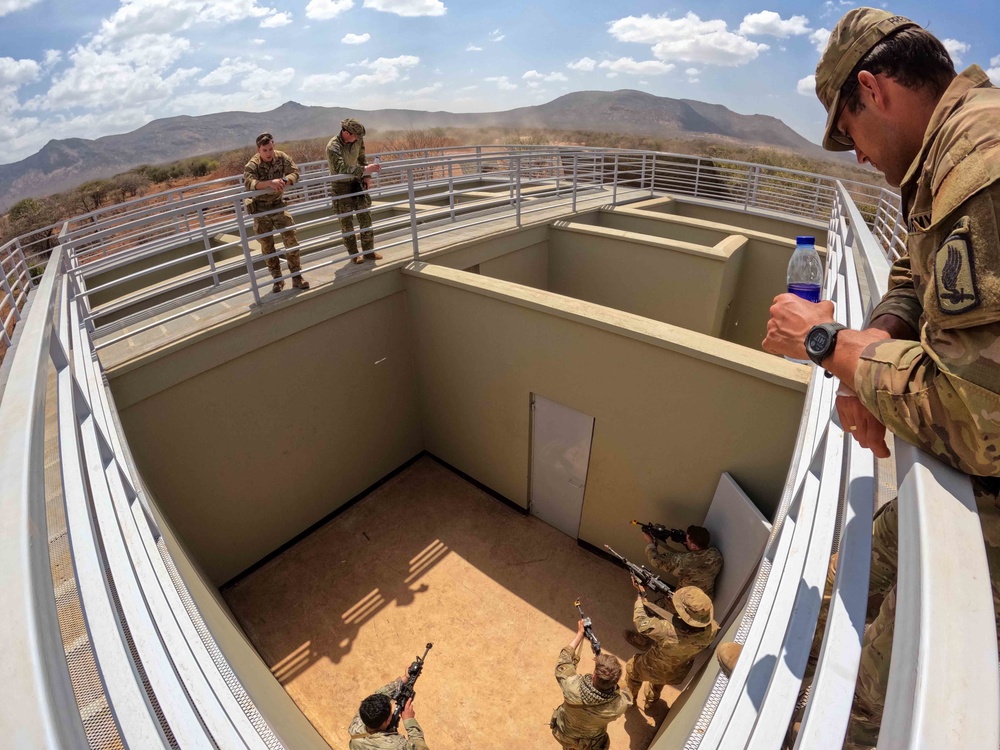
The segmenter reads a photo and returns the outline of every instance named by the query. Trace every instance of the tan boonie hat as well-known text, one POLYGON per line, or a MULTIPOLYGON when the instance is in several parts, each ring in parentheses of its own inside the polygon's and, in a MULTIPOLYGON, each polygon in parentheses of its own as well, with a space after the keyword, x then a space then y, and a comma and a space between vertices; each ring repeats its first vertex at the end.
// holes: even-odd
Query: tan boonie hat
POLYGON ((834 128, 841 109, 840 91, 850 73, 862 58, 880 41, 898 30, 919 25, 905 17, 883 10, 864 7, 851 10, 843 16, 834 28, 816 70, 816 94, 829 113, 822 141, 823 149, 834 151, 845 151, 854 149, 845 139, 835 140, 834 128))
POLYGON ((713 622, 714 610, 711 600, 700 588, 693 586, 686 586, 675 591, 672 597, 672 602, 677 613, 682 621, 693 627, 700 628, 708 627, 713 622))
POLYGON ((349 133, 357 137, 364 137, 366 132, 365 127, 357 120, 353 118, 347 118, 341 121, 341 130, 349 133))

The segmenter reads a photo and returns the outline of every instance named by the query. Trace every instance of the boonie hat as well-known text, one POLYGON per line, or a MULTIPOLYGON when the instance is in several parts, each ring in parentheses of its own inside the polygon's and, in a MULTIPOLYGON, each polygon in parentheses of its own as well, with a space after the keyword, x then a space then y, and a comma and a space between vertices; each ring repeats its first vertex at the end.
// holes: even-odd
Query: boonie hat
POLYGON ((695 586, 687 586, 676 590, 672 597, 672 602, 677 613, 681 620, 693 627, 700 628, 706 628, 713 622, 714 609, 710 598, 699 588, 695 586))
POLYGON ((265 132, 257 136, 255 142, 258 147, 265 143, 269 141, 273 141, 273 137, 271 133, 265 132))
POLYGON ((357 120, 353 118, 347 118, 341 121, 341 130, 348 132, 356 137, 364 137, 366 132, 365 127, 357 120))
POLYGON ((909 19, 884 10, 862 7, 850 11, 843 16, 832 31, 827 46, 816 68, 816 88, 817 96, 828 112, 827 122, 821 143, 824 149, 832 151, 846 151, 854 149, 845 140, 834 140, 836 120, 841 110, 841 100, 840 91, 850 73, 862 58, 881 40, 900 29, 919 25, 909 19))

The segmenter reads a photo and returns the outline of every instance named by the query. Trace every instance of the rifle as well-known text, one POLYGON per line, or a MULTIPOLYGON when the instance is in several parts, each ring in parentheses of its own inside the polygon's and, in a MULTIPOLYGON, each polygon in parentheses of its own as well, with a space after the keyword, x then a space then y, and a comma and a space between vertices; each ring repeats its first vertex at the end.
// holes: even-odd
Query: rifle
POLYGON ((663 542, 673 541, 682 545, 686 540, 686 532, 681 529, 669 529, 661 524, 647 523, 643 523, 637 520, 632 520, 630 524, 639 526, 643 532, 656 539, 663 542))
POLYGON ((593 653, 595 657, 601 654, 601 645, 597 637, 593 632, 591 618, 587 617, 583 611, 581 605, 581 601, 578 597, 575 601, 575 605, 577 608, 584 625, 584 635, 590 642, 593 653))
POLYGON ((618 560, 624 564, 630 575, 649 591, 655 593, 672 597, 674 592, 674 588, 663 581, 644 566, 636 565, 620 555, 607 545, 604 545, 606 550, 618 560))
POLYGON ((432 643, 427 643, 424 655, 418 658, 409 666, 407 679, 393 697, 394 707, 389 723, 385 731, 396 732, 401 718, 401 714, 407 702, 415 697, 414 685, 417 679, 421 674, 427 654, 432 647, 432 643))

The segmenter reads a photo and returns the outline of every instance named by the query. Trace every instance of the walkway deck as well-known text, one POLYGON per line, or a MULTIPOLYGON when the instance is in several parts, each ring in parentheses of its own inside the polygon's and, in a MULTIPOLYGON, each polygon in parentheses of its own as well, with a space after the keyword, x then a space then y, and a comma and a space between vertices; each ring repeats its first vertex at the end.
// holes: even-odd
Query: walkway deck
MULTIPOLYGON (((292 303, 296 298, 327 293, 333 288, 365 278, 369 274, 408 263, 414 256, 408 228, 376 236, 376 248, 385 258, 377 263, 354 264, 344 253, 342 245, 330 250, 322 250, 304 257, 303 273, 312 287, 307 293, 294 290, 288 282, 284 291, 276 295, 270 292, 270 281, 266 271, 257 273, 262 295, 261 306, 255 304, 252 292, 245 279, 238 279, 167 304, 114 326, 95 339, 103 367, 110 369, 220 325, 233 325, 250 316, 265 313, 276 306, 292 303), (334 259, 334 263, 319 269, 309 267, 334 259), (132 333, 159 321, 159 325, 141 333, 132 333), (389 248, 384 246, 393 242, 401 243, 389 248)), ((510 206, 461 215, 454 223, 447 220, 420 225, 421 235, 450 227, 452 231, 419 239, 420 259, 427 260, 459 244, 517 230, 516 215, 510 206)), ((543 225, 574 215, 567 203, 568 196, 557 199, 540 199, 524 203, 521 228, 543 225)), ((593 211, 612 203, 612 189, 599 189, 579 195, 576 213, 593 211)), ((650 197, 649 189, 618 188, 618 205, 650 197)))

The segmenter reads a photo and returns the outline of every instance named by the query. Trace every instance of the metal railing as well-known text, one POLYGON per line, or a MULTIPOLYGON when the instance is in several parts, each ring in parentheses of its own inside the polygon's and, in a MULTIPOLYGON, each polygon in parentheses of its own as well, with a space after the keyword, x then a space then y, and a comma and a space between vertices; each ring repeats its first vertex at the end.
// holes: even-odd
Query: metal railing
MULTIPOLYGON (((55 407, 59 427, 58 460, 76 575, 94 657, 121 740, 128 746, 280 747, 281 743, 264 721, 208 633, 164 545, 119 427, 93 342, 97 317, 91 297, 114 287, 114 277, 99 278, 143 258, 153 267, 123 275, 134 280, 183 265, 167 255, 178 239, 202 241, 207 268, 198 278, 223 287, 227 268, 209 263, 207 232, 236 231, 244 273, 232 288, 243 294, 258 276, 248 252, 240 186, 220 181, 203 194, 177 192, 159 202, 139 200, 124 214, 97 213, 65 225, 23 325, 0 409, 0 512, 3 609, 0 624, 9 640, 0 670, 9 698, 0 703, 0 728, 16 747, 80 747, 86 743, 60 638, 45 539, 46 457, 41 447, 46 408, 55 407), (55 397, 44 387, 48 372, 55 373, 55 397)), ((720 676, 686 747, 779 747, 797 699, 816 625, 831 549, 841 553, 823 645, 797 747, 814 749, 836 746, 846 730, 863 629, 871 535, 873 457, 848 440, 832 415, 836 384, 816 371, 810 383, 793 461, 775 523, 737 638, 745 650, 730 681, 720 676)), ((905 240, 894 195, 870 186, 838 183, 821 176, 748 164, 638 151, 526 148, 486 153, 407 155, 387 164, 375 192, 379 207, 403 208, 397 224, 384 223, 380 247, 411 244, 414 251, 457 224, 520 220, 544 208, 575 209, 581 196, 599 195, 611 206, 628 196, 679 194, 727 201, 744 209, 829 219, 827 291, 843 323, 860 328, 887 279, 888 262, 905 240), (859 281, 863 277, 871 294, 865 299, 859 281), (855 200, 874 209, 862 214, 855 200), (865 261, 856 269, 855 250, 865 261)), ((895 452, 900 483, 900 574, 896 639, 883 747, 996 747, 1000 723, 993 616, 986 566, 968 480, 899 442, 895 452), (949 712, 930 712, 931 701, 943 702, 946 689, 949 712), (963 612, 962 628, 950 625, 949 613, 963 612), (971 674, 954 655, 978 666, 971 674)), ((298 184, 295 207, 304 230, 328 222, 332 177, 318 172, 298 184)))
MULTIPOLYGON (((872 536, 875 458, 846 435, 835 416, 834 403, 838 382, 814 367, 794 455, 773 529, 736 638, 744 648, 730 679, 721 673, 684 750, 719 748, 781 748, 797 703, 801 698, 832 551, 840 552, 821 649, 794 747, 808 750, 841 746, 847 730, 864 635, 872 536)), ((895 441, 899 504, 899 547, 896 621, 889 687, 878 748, 992 748, 1000 743, 1000 676, 990 577, 969 479, 903 441, 895 441)), ((860 329, 888 286, 887 246, 875 239, 845 186, 837 187, 828 236, 825 298, 834 300, 838 322, 860 329), (862 273, 871 291, 866 298, 859 283, 862 273), (863 261, 862 269, 855 268, 855 249, 863 261)))

